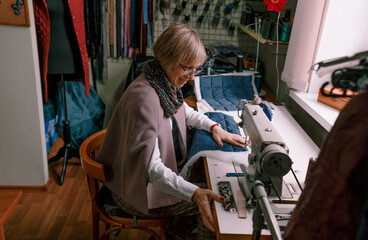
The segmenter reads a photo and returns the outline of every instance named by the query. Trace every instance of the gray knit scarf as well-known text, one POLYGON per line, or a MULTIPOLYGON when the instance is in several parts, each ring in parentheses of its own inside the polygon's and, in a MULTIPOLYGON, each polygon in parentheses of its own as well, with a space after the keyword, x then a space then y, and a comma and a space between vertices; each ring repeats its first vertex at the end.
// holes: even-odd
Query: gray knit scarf
POLYGON ((178 110, 182 105, 184 101, 183 95, 181 89, 171 85, 164 70, 158 61, 154 59, 146 62, 143 68, 143 72, 145 75, 148 81, 155 90, 159 97, 161 105, 163 109, 166 116, 169 117, 175 115, 178 110))

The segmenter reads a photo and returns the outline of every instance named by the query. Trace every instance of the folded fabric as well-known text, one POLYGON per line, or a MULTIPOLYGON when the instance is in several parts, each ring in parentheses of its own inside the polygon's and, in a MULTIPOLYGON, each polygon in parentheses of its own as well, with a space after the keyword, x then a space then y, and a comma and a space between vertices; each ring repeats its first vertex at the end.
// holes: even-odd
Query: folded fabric
MULTIPOLYGON (((245 153, 247 150, 246 146, 243 148, 235 146, 231 144, 224 142, 221 148, 214 140, 211 133, 206 131, 197 129, 193 129, 192 139, 192 143, 190 149, 187 162, 182 169, 179 175, 188 180, 190 172, 190 168, 196 160, 200 157, 210 157, 225 161, 243 163, 247 162, 247 158, 245 153)), ((233 117, 223 113, 219 112, 208 112, 210 113, 205 113, 210 119, 220 124, 224 130, 228 131, 228 132, 241 135, 239 130, 233 117)))
POLYGON ((44 122, 45 128, 45 134, 46 146, 47 154, 49 153, 50 149, 55 142, 57 138, 58 134, 58 126, 59 128, 58 120, 58 116, 55 112, 55 109, 53 104, 52 101, 47 101, 47 103, 43 103, 44 122))
MULTIPOLYGON (((91 87, 89 96, 83 95, 84 87, 80 82, 66 81, 65 84, 65 91, 67 111, 70 128, 71 138, 74 144, 79 148, 82 143, 86 138, 102 129, 103 125, 105 106, 97 93, 93 87, 91 87)), ((61 83, 59 80, 56 84, 58 93, 54 97, 54 104, 56 109, 56 113, 59 115, 58 124, 63 127, 64 116, 61 83)))
POLYGON ((206 101, 215 111, 219 110, 224 111, 236 111, 240 100, 245 99, 249 100, 253 100, 254 94, 258 94, 260 92, 261 76, 255 76, 253 72, 246 72, 239 74, 224 75, 202 76, 195 79, 195 91, 196 97, 198 101, 206 101))

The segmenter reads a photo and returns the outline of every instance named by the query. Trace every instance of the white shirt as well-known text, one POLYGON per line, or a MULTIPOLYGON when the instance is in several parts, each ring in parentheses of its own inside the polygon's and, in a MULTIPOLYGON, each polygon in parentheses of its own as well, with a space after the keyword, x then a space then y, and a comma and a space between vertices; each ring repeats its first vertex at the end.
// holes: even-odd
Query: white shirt
MULTIPOLYGON (((185 180, 170 169, 165 166, 160 156, 160 152, 158 144, 158 138, 156 138, 156 142, 154 150, 148 168, 147 173, 148 181, 156 188, 162 192, 169 195, 177 197, 183 200, 190 201, 195 191, 199 187, 185 180)), ((203 114, 199 113, 189 106, 184 102, 184 105, 186 113, 186 121, 187 125, 191 128, 197 128, 203 130, 210 131, 211 126, 216 123, 203 114)), ((170 124, 172 129, 172 121, 170 117, 170 124)))

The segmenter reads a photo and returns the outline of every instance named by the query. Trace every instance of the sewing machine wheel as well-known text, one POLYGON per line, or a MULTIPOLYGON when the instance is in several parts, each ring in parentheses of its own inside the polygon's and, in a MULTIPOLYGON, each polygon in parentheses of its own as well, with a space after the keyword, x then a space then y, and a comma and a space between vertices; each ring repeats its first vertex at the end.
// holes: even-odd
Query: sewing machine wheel
POLYGON ((263 152, 262 153, 261 168, 267 175, 271 177, 278 178, 282 177, 287 174, 290 170, 291 168, 292 162, 289 156, 285 150, 285 149, 276 144, 272 144, 272 145, 267 146, 263 152))

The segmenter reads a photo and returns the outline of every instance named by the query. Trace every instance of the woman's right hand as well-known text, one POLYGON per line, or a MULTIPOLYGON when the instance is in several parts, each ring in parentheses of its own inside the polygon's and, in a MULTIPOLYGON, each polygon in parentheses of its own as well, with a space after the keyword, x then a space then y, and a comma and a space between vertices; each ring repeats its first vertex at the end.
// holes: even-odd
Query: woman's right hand
POLYGON ((200 214, 205 225, 208 229, 215 233, 214 220, 211 209, 211 205, 212 200, 214 200, 218 202, 222 202, 224 199, 223 197, 219 195, 208 189, 205 189, 197 188, 193 195, 192 200, 196 202, 198 206, 200 214))

